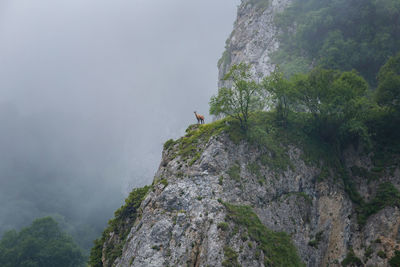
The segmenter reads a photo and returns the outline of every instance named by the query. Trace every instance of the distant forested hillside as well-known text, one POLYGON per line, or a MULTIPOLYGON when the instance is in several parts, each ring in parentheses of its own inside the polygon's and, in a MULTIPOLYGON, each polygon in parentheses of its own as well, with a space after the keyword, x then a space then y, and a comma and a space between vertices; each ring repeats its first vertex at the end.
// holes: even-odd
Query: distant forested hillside
POLYGON ((27 266, 34 267, 52 267, 56 266, 75 267, 85 266, 85 257, 79 247, 75 244, 70 236, 61 231, 56 221, 49 217, 45 217, 34 221, 31 226, 24 228, 19 232, 13 230, 6 232, 0 241, 0 266, 5 267, 23 267, 27 266))
POLYGON ((379 69, 389 58, 397 53, 400 47, 400 0, 302 0, 295 2, 283 12, 276 16, 276 22, 283 32, 281 36, 281 47, 273 56, 274 63, 280 64, 283 72, 289 75, 298 72, 305 72, 316 66, 332 69, 349 70, 355 69, 374 87, 377 83, 377 73, 379 69))

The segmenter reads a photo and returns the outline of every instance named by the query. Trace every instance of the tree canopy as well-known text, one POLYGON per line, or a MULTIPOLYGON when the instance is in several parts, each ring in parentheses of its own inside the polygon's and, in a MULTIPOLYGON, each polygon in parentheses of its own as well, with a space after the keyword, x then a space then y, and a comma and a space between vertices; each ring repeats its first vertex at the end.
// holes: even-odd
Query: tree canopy
POLYGON ((251 79, 250 66, 241 62, 240 64, 232 66, 229 72, 225 75, 224 80, 229 82, 232 86, 226 87, 220 89, 217 95, 212 97, 210 101, 210 114, 215 115, 220 115, 231 116, 237 119, 240 123, 241 128, 246 132, 248 125, 249 112, 261 109, 263 108, 264 104, 260 95, 260 87, 258 83, 251 79))
POLYGON ((280 64, 285 73, 289 75, 301 71, 306 72, 317 65, 324 68, 348 71, 355 69, 373 86, 377 85, 376 75, 381 67, 389 57, 396 54, 400 45, 400 2, 396 0, 383 0, 379 1, 373 0, 303 0, 301 1, 294 1, 292 5, 277 16, 276 20, 282 31, 280 48, 273 56, 275 63, 280 64), (292 31, 294 24, 296 30, 292 31))
POLYGON ((65 267, 77 267, 85 265, 85 258, 82 252, 72 240, 70 236, 61 231, 56 221, 50 217, 45 217, 40 219, 36 219, 31 226, 25 228, 18 232, 14 230, 9 231, 4 234, 0 242, 0 265, 4 267, 52 267, 56 266, 65 267))
POLYGON ((345 72, 317 68, 307 74, 297 74, 289 79, 284 77, 283 73, 276 69, 271 75, 264 78, 263 83, 263 88, 269 95, 270 99, 272 99, 270 107, 276 111, 277 119, 286 123, 290 112, 298 112, 310 115, 311 129, 317 132, 319 136, 329 142, 334 142, 347 139, 350 135, 354 137, 359 137, 365 140, 369 139, 365 123, 363 123, 360 105, 365 105, 367 101, 365 97, 368 87, 368 83, 359 75, 355 71, 345 72))
POLYGON ((400 110, 400 52, 394 57, 390 58, 386 64, 381 68, 378 74, 378 81, 379 81, 375 97, 377 102, 382 106, 399 112, 400 110))
POLYGON ((398 113, 400 109, 400 53, 398 55, 389 59, 381 68, 378 75, 379 83, 375 93, 371 93, 369 84, 356 70, 344 71, 320 68, 318 67, 305 74, 298 74, 288 77, 278 68, 268 76, 264 77, 261 82, 253 81, 249 70, 251 66, 244 64, 234 65, 224 78, 231 83, 231 87, 219 89, 218 95, 212 97, 210 103, 210 114, 230 116, 237 120, 248 137, 256 136, 259 140, 266 130, 261 131, 259 125, 253 125, 249 122, 253 113, 257 111, 261 111, 267 106, 275 115, 275 121, 285 128, 292 113, 300 116, 309 123, 306 130, 326 142, 341 147, 358 140, 368 147, 372 146, 371 139, 372 135, 383 137, 387 135, 393 136, 398 130, 398 113))

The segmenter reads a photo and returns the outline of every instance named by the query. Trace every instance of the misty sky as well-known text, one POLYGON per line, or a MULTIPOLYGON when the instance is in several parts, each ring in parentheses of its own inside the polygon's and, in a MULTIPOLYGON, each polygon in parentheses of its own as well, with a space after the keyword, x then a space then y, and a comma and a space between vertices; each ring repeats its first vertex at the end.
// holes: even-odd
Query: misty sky
POLYGON ((63 215, 79 217, 110 216, 133 186, 141 186, 151 182, 160 160, 162 145, 167 139, 181 136, 188 125, 195 122, 193 111, 208 115, 208 98, 217 91, 217 61, 223 52, 225 41, 232 29, 239 0, 56 0, 8 0, 0 2, 0 199, 0 230, 30 223, 31 217, 54 212, 61 207, 63 215))

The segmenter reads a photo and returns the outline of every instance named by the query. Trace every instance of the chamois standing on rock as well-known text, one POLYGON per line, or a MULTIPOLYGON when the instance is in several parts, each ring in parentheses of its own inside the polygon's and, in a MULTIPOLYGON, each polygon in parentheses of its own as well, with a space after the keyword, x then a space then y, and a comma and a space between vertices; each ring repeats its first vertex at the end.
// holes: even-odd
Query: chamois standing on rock
POLYGON ((196 111, 194 111, 194 113, 196 117, 198 124, 204 124, 204 116, 196 113, 196 111))

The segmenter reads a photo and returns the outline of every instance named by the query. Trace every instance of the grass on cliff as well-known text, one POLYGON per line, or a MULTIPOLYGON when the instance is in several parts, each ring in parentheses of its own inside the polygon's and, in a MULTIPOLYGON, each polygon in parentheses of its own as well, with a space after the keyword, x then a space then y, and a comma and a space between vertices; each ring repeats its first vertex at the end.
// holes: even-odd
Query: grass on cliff
POLYGON ((126 241, 128 235, 138 215, 140 206, 151 186, 143 186, 145 187, 135 189, 131 192, 126 200, 124 205, 119 208, 115 213, 115 217, 108 222, 108 226, 104 231, 101 238, 95 240, 89 259, 89 267, 103 267, 102 259, 103 255, 103 248, 105 248, 105 254, 104 256, 107 261, 109 267, 111 267, 117 257, 121 256, 123 247, 126 241), (118 238, 109 241, 111 233, 114 233, 118 238))
POLYGON ((225 258, 223 262, 222 261, 222 266, 227 267, 241 267, 241 266, 238 262, 238 253, 231 248, 232 247, 226 246, 224 248, 224 256, 225 258))
MULTIPOLYGON (((251 239, 256 242, 258 248, 264 252, 264 262, 265 266, 305 266, 301 261, 296 248, 293 244, 289 235, 283 232, 275 232, 269 229, 264 225, 263 225, 258 217, 249 206, 238 206, 222 202, 227 211, 227 219, 247 229, 248 234, 251 239)), ((233 257, 229 258, 232 260, 233 257)))
POLYGON ((276 125, 273 112, 255 112, 250 114, 249 123, 249 128, 247 132, 243 132, 238 122, 230 117, 225 118, 208 124, 198 125, 192 125, 187 128, 185 136, 175 141, 171 139, 164 144, 164 149, 168 150, 172 159, 178 156, 186 163, 190 166, 194 164, 200 157, 207 143, 211 137, 221 134, 222 132, 226 133, 235 144, 245 141, 254 146, 261 148, 264 152, 259 159, 260 163, 269 167, 275 170, 286 170, 288 167, 293 168, 287 153, 287 144, 293 142, 287 140, 289 136, 286 130, 276 125))
POLYGON ((171 159, 180 156, 182 160, 190 166, 194 164, 200 157, 204 149, 204 145, 208 142, 211 137, 219 134, 226 129, 226 120, 220 120, 212 123, 199 125, 195 124, 189 126, 186 130, 186 135, 183 137, 175 141, 171 139, 167 141, 164 145, 164 150, 170 150, 171 159))
POLYGON ((240 182, 241 178, 240 173, 240 165, 238 163, 234 163, 236 164, 234 165, 228 169, 227 174, 229 175, 230 179, 234 180, 236 182, 240 182))

